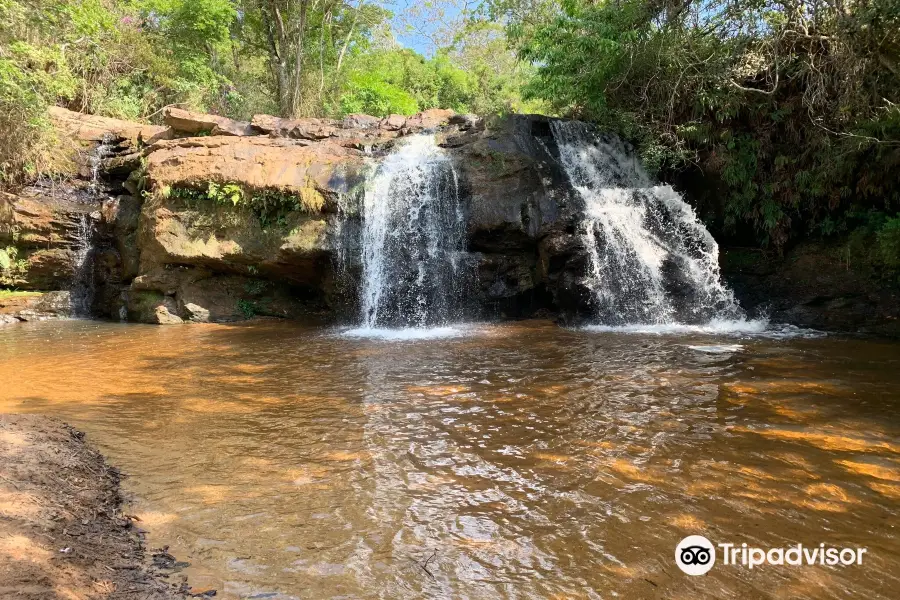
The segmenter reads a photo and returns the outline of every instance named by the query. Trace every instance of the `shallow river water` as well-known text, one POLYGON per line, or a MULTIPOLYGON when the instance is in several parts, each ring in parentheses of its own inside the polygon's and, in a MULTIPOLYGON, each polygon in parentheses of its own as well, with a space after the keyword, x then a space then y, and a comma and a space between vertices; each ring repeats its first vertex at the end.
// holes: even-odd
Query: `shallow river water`
POLYGON ((89 439, 128 475, 124 486, 152 546, 169 545, 195 587, 216 587, 223 598, 897 598, 900 578, 900 343, 830 337, 671 335, 565 330, 543 321, 475 327, 458 337, 409 341, 363 339, 279 322, 164 327, 73 321, 15 325, 0 329, 0 410, 54 414, 87 432, 89 439), (674 565, 675 545, 688 534, 765 548, 820 544, 868 548, 862 565, 737 567, 718 564, 704 577, 688 577, 674 565))

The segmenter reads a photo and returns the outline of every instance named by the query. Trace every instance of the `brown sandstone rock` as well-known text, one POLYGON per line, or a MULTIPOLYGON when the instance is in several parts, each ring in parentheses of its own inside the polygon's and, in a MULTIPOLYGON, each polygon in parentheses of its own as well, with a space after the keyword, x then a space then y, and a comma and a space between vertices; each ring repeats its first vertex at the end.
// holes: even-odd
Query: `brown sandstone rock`
POLYGON ((253 128, 263 133, 279 137, 316 141, 335 136, 338 129, 338 122, 328 119, 309 118, 301 119, 288 119, 276 117, 269 115, 253 115, 251 123, 253 128))
POLYGON ((406 123, 406 119, 403 115, 392 114, 380 120, 379 127, 389 131, 402 129, 406 123))
POLYGON ((75 275, 74 258, 81 221, 100 208, 99 204, 93 201, 80 190, 70 185, 57 186, 33 186, 23 189, 16 195, 0 192, 0 248, 11 246, 17 249, 17 260, 25 260, 27 264, 26 273, 14 284, 24 290, 51 290, 68 289, 75 275))
POLYGON ((380 118, 365 114, 351 114, 346 116, 342 122, 342 127, 346 129, 368 129, 378 127, 380 120, 380 118))
POLYGON ((412 131, 416 131, 424 129, 433 129, 442 125, 446 125, 451 117, 457 113, 450 109, 429 109, 419 113, 406 119, 404 126, 412 131))
POLYGON ((165 122, 175 131, 190 134, 209 133, 213 135, 248 136, 257 134, 249 122, 243 121, 238 121, 221 116, 195 112, 174 108, 167 108, 165 114, 165 122))
POLYGON ((239 184, 251 190, 274 190, 301 196, 306 205, 322 208, 322 192, 344 189, 351 180, 355 181, 363 165, 362 153, 331 142, 324 142, 311 146, 300 145, 289 140, 254 137, 243 138, 216 136, 160 142, 152 147, 147 160, 147 172, 155 189, 165 186, 190 186, 205 189, 210 181, 239 184))
POLYGON ((51 107, 47 110, 53 122, 59 129, 76 139, 85 142, 102 142, 106 136, 150 144, 162 139, 168 139, 172 137, 172 131, 167 127, 143 124, 111 118, 74 112, 60 107, 51 107))
POLYGON ((176 199, 154 198, 145 203, 139 237, 141 252, 141 274, 134 282, 135 289, 156 289, 172 295, 180 284, 167 270, 159 271, 165 265, 185 265, 222 273, 239 274, 258 273, 267 277, 297 285, 317 286, 324 275, 322 267, 328 265, 329 254, 325 219, 297 212, 287 215, 283 223, 264 228, 254 212, 238 207, 211 204, 202 211, 195 207, 189 208, 176 199))

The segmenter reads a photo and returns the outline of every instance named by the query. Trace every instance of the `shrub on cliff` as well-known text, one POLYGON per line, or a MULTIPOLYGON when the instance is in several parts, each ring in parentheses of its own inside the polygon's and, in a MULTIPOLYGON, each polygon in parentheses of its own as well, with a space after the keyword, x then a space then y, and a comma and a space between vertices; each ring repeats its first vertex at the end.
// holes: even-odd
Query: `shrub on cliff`
POLYGON ((722 199, 714 218, 732 233, 751 225, 759 241, 780 248, 792 237, 847 229, 846 214, 873 209, 895 214, 900 205, 900 55, 900 2, 894 0, 813 3, 692 0, 647 0, 542 2, 497 0, 491 4, 510 20, 509 31, 522 57, 536 65, 537 75, 527 93, 546 100, 562 113, 596 121, 638 142, 650 167, 679 172, 702 169, 705 185, 714 184, 712 196, 722 199))

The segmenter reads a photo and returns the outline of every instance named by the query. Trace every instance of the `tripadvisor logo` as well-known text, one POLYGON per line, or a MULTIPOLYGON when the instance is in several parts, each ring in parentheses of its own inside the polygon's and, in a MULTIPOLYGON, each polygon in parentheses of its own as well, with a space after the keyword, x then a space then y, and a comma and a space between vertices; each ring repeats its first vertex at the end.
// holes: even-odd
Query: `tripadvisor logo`
POLYGON ((716 557, 715 548, 712 543, 707 538, 697 535, 692 535, 685 538, 677 545, 675 553, 676 563, 681 570, 687 574, 693 576, 706 574, 714 565, 716 557))
POLYGON ((751 569, 763 565, 787 565, 791 566, 812 565, 861 565, 866 548, 844 548, 830 547, 823 543, 810 547, 798 544, 784 548, 776 548, 766 549, 748 546, 745 542, 739 545, 731 543, 714 544, 704 536, 692 535, 680 541, 675 550, 675 558, 677 566, 686 574, 694 576, 706 574, 716 563, 716 547, 720 549, 723 566, 741 566, 751 569))

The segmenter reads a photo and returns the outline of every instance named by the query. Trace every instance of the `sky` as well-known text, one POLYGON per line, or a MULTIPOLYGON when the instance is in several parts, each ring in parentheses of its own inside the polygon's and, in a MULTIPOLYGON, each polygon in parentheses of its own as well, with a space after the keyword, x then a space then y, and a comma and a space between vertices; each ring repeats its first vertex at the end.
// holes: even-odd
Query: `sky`
POLYGON ((460 17, 463 6, 476 4, 474 2, 462 0, 450 0, 425 2, 413 0, 383 0, 380 4, 394 13, 393 25, 397 41, 402 45, 430 57, 434 54, 436 48, 432 38, 439 33, 444 23, 451 23, 460 17))

